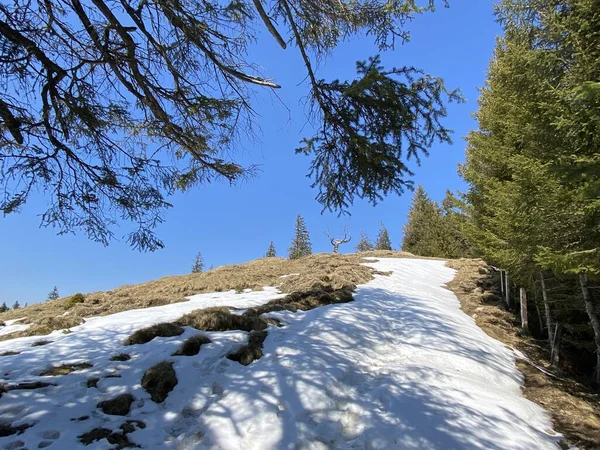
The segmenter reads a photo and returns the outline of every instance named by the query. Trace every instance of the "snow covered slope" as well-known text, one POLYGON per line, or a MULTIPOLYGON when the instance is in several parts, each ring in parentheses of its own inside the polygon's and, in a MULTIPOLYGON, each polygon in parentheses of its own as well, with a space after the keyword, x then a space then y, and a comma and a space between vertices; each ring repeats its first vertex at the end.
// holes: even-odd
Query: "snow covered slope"
POLYGON ((205 333, 213 340, 195 356, 170 356, 184 339, 198 332, 189 328, 179 337, 157 338, 146 344, 123 347, 122 342, 132 331, 157 322, 176 319, 187 311, 216 304, 248 308, 278 296, 272 288, 262 292, 201 294, 187 302, 91 319, 70 334, 53 333, 50 344, 32 348, 33 337, 0 342, 0 352, 21 351, 18 355, 0 357, 2 381, 12 384, 27 381, 44 381, 56 384, 41 389, 9 391, 0 400, 0 424, 34 424, 20 435, 0 437, 0 448, 103 449, 112 448, 105 438, 84 447, 76 437, 98 426, 117 431, 126 420, 141 420, 146 426, 127 435, 131 442, 148 449, 420 449, 447 449, 527 450, 557 449, 559 436, 553 433, 547 412, 523 398, 520 392, 521 377, 515 368, 513 352, 481 331, 470 317, 460 311, 457 298, 442 286, 453 278, 454 271, 445 267, 443 262, 408 259, 382 259, 370 265, 381 271, 393 271, 359 287, 352 303, 324 307, 303 313, 277 313, 286 326, 282 328, 270 327, 262 358, 246 367, 223 357, 247 338, 244 332, 205 333), (155 404, 139 383, 145 370, 162 360, 172 361, 180 382, 162 404, 155 404), (136 398, 128 417, 104 415, 97 407, 98 402, 122 393, 130 393, 136 398), (94 366, 59 377, 38 376, 47 366, 86 361, 94 366), (131 355, 130 361, 110 362, 109 357, 125 351, 131 355), (88 378, 100 378, 97 387, 87 388, 88 378))

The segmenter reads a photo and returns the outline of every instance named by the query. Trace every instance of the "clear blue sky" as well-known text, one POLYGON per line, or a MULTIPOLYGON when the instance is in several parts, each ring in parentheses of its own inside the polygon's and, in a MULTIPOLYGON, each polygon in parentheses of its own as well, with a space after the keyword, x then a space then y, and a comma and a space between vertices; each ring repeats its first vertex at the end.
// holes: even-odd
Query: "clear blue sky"
MULTIPOLYGON (((257 100, 260 128, 259 140, 244 142, 236 157, 243 162, 259 164, 262 170, 256 178, 232 187, 225 183, 212 184, 172 198, 173 208, 166 213, 166 222, 157 229, 167 248, 151 253, 140 253, 131 249, 124 241, 113 241, 109 248, 87 240, 83 234, 58 236, 53 229, 39 228, 39 214, 43 212, 44 196, 34 197, 20 214, 0 218, 0 300, 10 305, 16 300, 23 304, 45 300, 49 291, 56 285, 61 295, 111 289, 123 284, 134 284, 168 275, 188 273, 196 252, 201 251, 207 267, 248 261, 262 256, 273 239, 279 256, 285 256, 292 237, 295 218, 298 213, 306 219, 315 252, 330 251, 330 244, 323 233, 328 227, 334 233, 343 231, 345 223, 351 227, 354 241, 340 248, 342 252, 351 252, 361 229, 375 238, 381 220, 388 227, 394 249, 400 246, 402 231, 412 194, 389 197, 375 207, 360 201, 351 207, 351 217, 328 213, 321 214, 321 206, 315 202, 316 191, 310 188, 311 181, 305 177, 310 159, 293 153, 300 139, 312 131, 306 121, 302 100, 307 91, 300 54, 293 49, 280 50, 267 35, 251 55, 283 88, 278 93, 284 104, 266 90, 257 100)), ((464 160, 464 135, 476 126, 471 114, 477 110, 477 88, 483 86, 487 67, 500 29, 494 21, 492 2, 488 0, 450 0, 450 8, 440 7, 435 13, 418 17, 410 26, 413 41, 382 56, 386 66, 412 65, 444 79, 449 88, 460 88, 467 100, 465 104, 451 105, 445 124, 455 131, 453 146, 437 145, 415 171, 415 181, 423 186, 434 200, 442 200, 446 189, 461 190, 464 186, 457 174, 457 163, 464 160)), ((319 75, 326 78, 350 79, 354 77, 355 61, 376 54, 377 50, 366 37, 342 45, 320 66, 319 75)), ((121 234, 117 229, 116 236, 126 235, 126 227, 121 234)))

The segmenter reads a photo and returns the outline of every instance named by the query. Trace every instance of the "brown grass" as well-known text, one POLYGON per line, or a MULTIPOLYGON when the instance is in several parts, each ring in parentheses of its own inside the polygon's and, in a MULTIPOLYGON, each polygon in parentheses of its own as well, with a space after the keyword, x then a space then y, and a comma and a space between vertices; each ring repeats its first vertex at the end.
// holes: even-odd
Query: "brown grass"
POLYGON ((151 367, 144 373, 141 384, 150 395, 152 400, 157 403, 162 403, 178 383, 177 377, 172 362, 163 361, 151 367))
POLYGON ((140 447, 132 443, 131 443, 126 435, 128 433, 117 433, 105 428, 96 428, 88 432, 78 436, 79 441, 86 446, 103 439, 107 439, 108 443, 116 447, 110 447, 118 450, 126 448, 140 447))
POLYGON ((33 342, 31 345, 31 347, 35 347, 42 346, 52 343, 54 341, 44 340, 40 340, 33 342))
POLYGON ((0 437, 5 437, 10 436, 14 434, 20 435, 21 434, 27 429, 34 425, 26 424, 24 424, 14 427, 13 426, 0 424, 0 437))
POLYGON ((121 394, 114 398, 109 400, 102 401, 97 404, 97 407, 101 409, 105 414, 112 415, 116 415, 123 416, 127 415, 130 411, 131 405, 134 401, 134 397, 130 394, 121 394))
POLYGON ((110 358, 110 361, 121 361, 119 362, 129 361, 131 358, 130 354, 122 353, 121 354, 115 355, 110 358))
POLYGON ((181 335, 185 330, 181 327, 172 323, 161 323, 135 331, 134 333, 125 340, 124 345, 144 344, 150 341, 156 337, 172 337, 181 335))
POLYGON ((60 366, 56 366, 46 370, 39 375, 42 376, 57 376, 66 375, 72 372, 79 370, 87 369, 92 367, 92 365, 88 363, 80 363, 78 364, 64 364, 60 366))
POLYGON ((20 352, 12 351, 7 351, 2 353, 1 352, 0 357, 8 356, 11 356, 20 354, 20 352))
POLYGON ((0 336, 0 341, 17 337, 46 334, 59 329, 66 329, 80 324, 85 317, 106 315, 128 310, 162 305, 185 301, 184 297, 200 293, 247 289, 260 290, 265 286, 275 286, 285 293, 307 291, 318 285, 329 286, 334 289, 339 289, 345 286, 365 283, 372 278, 373 269, 360 265, 364 257, 412 257, 411 253, 387 251, 373 251, 347 255, 317 254, 291 261, 283 258, 262 258, 244 264, 224 266, 205 272, 176 276, 171 276, 135 285, 125 285, 108 292, 97 292, 86 294, 82 303, 70 304, 70 297, 49 301, 16 310, 11 310, 0 314, 0 320, 23 319, 22 323, 31 324, 30 329, 0 336), (291 273, 299 275, 280 278, 291 273))
POLYGON ((172 356, 193 356, 198 354, 200 350, 202 345, 207 344, 212 342, 207 336, 200 334, 191 337, 185 340, 180 347, 172 356))
POLYGON ((296 312, 297 310, 304 311, 331 304, 346 303, 353 300, 352 292, 355 286, 347 286, 340 289, 334 289, 328 286, 317 286, 307 291, 301 292, 295 292, 290 294, 284 298, 270 301, 265 304, 258 307, 250 308, 243 314, 249 316, 258 316, 265 313, 284 310, 296 312))
POLYGON ((263 330, 267 328, 267 323, 259 318, 251 316, 232 314, 228 308, 224 307, 212 307, 208 308, 195 310, 185 315, 178 320, 177 324, 184 326, 189 326, 199 330, 210 331, 221 331, 240 330, 244 331, 263 330))
POLYGON ((494 272, 481 260, 454 260, 448 262, 448 266, 457 270, 456 278, 447 285, 457 296, 464 311, 475 319, 477 325, 493 338, 519 350, 528 356, 529 361, 517 360, 517 368, 523 373, 525 385, 523 391, 525 397, 551 412, 555 430, 563 434, 566 439, 565 445, 573 445, 583 449, 600 449, 600 396, 589 387, 571 378, 547 375, 535 366, 549 369, 547 350, 542 343, 521 334, 519 329, 515 324, 514 315, 506 309, 497 289, 499 285, 498 275, 494 272))
POLYGON ((267 335, 267 331, 253 331, 249 333, 248 344, 241 347, 236 351, 227 355, 228 359, 238 362, 243 365, 246 366, 254 361, 259 359, 263 356, 262 347, 267 335))

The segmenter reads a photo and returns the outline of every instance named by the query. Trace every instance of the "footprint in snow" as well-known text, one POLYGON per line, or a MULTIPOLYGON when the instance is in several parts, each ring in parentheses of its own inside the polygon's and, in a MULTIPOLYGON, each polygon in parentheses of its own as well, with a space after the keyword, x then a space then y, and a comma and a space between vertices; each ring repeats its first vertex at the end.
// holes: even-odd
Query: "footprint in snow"
POLYGON ((45 448, 49 447, 54 444, 54 441, 60 437, 60 432, 57 430, 47 430, 40 434, 43 440, 38 444, 37 448, 45 448))

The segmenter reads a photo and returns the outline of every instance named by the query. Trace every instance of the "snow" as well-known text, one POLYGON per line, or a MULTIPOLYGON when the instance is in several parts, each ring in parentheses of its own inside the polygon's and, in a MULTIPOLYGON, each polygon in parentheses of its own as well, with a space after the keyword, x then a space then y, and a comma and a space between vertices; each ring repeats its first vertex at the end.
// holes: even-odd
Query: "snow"
POLYGON ((260 292, 201 294, 187 302, 93 318, 66 334, 55 332, 47 339, 54 342, 40 347, 29 347, 39 336, 0 342, 0 351, 22 351, 20 355, 0 357, 2 382, 44 381, 56 384, 42 389, 9 391, 0 400, 0 424, 35 424, 22 434, 0 438, 0 449, 20 441, 30 450, 41 445, 59 449, 104 449, 112 447, 104 439, 85 447, 76 437, 98 426, 117 431, 126 419, 142 420, 147 426, 127 435, 131 441, 146 449, 416 449, 558 449, 559 435, 552 431, 548 413, 521 396, 522 377, 515 367, 515 353, 486 335, 459 307, 458 299, 443 286, 454 277, 454 271, 445 267, 443 261, 404 259, 382 259, 369 265, 391 276, 376 275, 375 279, 357 289, 354 302, 295 313, 270 313, 285 323, 283 329, 270 326, 262 358, 245 367, 224 357, 247 339, 246 332, 205 333, 212 339, 195 357, 171 356, 184 339, 199 332, 188 327, 182 336, 156 339, 146 344, 123 347, 122 342, 134 330, 160 322, 174 320, 191 310, 211 306, 251 307, 281 296, 273 287, 260 292), (153 402, 139 383, 145 370, 163 359, 172 361, 180 382, 161 405, 153 402), (98 402, 122 393, 131 393, 135 398, 129 417, 104 415, 96 406, 98 402), (39 373, 49 366, 86 361, 94 366, 60 377, 39 377, 39 373), (110 362, 109 357, 124 352, 132 356, 128 362, 110 362), (87 388, 87 378, 100 378, 96 388, 87 388), (88 415, 87 420, 71 420, 88 415))
POLYGON ((23 331, 29 328, 31 326, 28 324, 24 324, 18 323, 25 318, 16 319, 10 320, 5 321, 5 325, 0 327, 0 335, 8 334, 19 331, 23 331))

